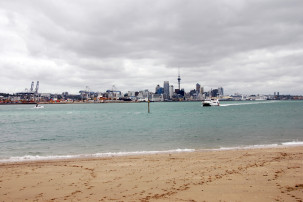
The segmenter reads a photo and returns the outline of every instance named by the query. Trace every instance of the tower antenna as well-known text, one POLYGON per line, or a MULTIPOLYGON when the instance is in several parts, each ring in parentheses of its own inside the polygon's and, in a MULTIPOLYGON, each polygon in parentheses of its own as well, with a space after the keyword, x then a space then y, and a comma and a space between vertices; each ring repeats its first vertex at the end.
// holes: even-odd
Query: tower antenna
POLYGON ((178 84, 179 90, 181 90, 180 85, 181 78, 180 77, 180 68, 178 68, 178 77, 177 81, 178 79, 178 84))

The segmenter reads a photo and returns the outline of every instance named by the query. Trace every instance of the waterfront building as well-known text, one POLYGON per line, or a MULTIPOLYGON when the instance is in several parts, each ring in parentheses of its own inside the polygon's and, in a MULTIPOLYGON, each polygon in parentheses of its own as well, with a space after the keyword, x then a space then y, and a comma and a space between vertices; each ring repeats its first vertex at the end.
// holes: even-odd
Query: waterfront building
POLYGON ((149 99, 153 102, 159 102, 164 101, 163 94, 151 94, 151 99, 149 99))
POLYGON ((131 97, 135 97, 136 92, 134 91, 128 91, 128 96, 131 97))
POLYGON ((147 89, 143 91, 139 91, 138 95, 135 96, 139 99, 144 99, 148 98, 149 94, 149 92, 147 89))

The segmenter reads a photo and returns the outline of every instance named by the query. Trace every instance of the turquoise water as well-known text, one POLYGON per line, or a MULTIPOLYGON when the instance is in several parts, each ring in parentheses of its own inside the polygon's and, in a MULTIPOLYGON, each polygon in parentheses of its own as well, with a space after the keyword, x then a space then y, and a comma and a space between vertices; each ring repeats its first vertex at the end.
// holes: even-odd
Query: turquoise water
POLYGON ((147 114, 147 103, 78 104, 44 105, 44 109, 35 109, 33 105, 0 105, 0 159, 18 159, 46 157, 54 158, 62 156, 69 157, 81 155, 103 154, 107 153, 116 154, 120 152, 129 153, 133 152, 164 151, 172 150, 181 151, 189 151, 185 149, 214 149, 260 145, 292 144, 303 143, 303 101, 252 101, 250 102, 222 102, 220 107, 201 107, 201 102, 181 102, 151 103, 151 113, 147 114))

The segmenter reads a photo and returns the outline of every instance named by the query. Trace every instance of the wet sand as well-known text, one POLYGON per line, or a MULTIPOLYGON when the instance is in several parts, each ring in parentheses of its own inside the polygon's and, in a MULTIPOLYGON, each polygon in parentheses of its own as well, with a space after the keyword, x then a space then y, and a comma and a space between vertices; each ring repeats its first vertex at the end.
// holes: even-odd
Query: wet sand
POLYGON ((200 151, 188 153, 180 153, 102 158, 96 159, 81 159, 16 163, 0 164, 0 201, 109 201, 221 201, 303 201, 303 146, 297 147, 284 147, 276 148, 222 151, 200 151))

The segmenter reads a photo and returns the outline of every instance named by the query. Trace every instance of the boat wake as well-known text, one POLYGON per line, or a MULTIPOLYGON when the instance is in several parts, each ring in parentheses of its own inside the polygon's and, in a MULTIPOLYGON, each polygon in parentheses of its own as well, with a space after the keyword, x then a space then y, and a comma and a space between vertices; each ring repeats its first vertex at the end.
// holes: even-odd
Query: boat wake
POLYGON ((246 101, 239 103, 224 104, 220 104, 221 107, 233 106, 248 105, 263 104, 270 104, 278 102, 276 101, 269 101, 257 102, 259 101, 255 102, 256 101, 252 102, 244 102, 246 101))

